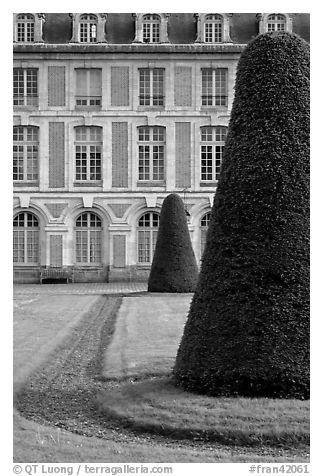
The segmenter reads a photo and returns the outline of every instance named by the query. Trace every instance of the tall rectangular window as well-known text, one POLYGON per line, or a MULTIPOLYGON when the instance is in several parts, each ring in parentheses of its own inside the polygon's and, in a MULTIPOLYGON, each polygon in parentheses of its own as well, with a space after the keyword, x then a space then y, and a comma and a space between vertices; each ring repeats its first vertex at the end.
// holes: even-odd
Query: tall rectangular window
POLYGON ((157 126, 151 127, 143 126, 138 128, 139 140, 139 170, 138 177, 139 181, 163 181, 165 177, 165 128, 157 126))
POLYGON ((82 182, 96 182, 101 181, 102 155, 102 131, 101 127, 86 127, 80 126, 75 128, 75 180, 82 182))
POLYGON ((76 107, 79 108, 85 107, 100 108, 102 100, 102 69, 76 69, 76 107))
POLYGON ((164 85, 165 69, 161 68, 143 68, 139 70, 139 104, 143 106, 164 106, 164 85))
POLYGON ((211 68, 202 68, 202 106, 228 106, 228 70, 225 68, 219 68, 215 69, 211 68))
POLYGON ((223 126, 219 126, 213 127, 211 126, 201 127, 201 182, 213 182, 218 180, 220 175, 222 160, 223 150, 226 138, 227 128, 223 126))
POLYGON ((13 180, 16 181, 33 182, 38 181, 39 144, 38 129, 39 128, 30 126, 25 127, 21 126, 15 126, 13 129, 13 180))
POLYGON ((34 68, 13 68, 13 106, 38 106, 38 69, 34 68))

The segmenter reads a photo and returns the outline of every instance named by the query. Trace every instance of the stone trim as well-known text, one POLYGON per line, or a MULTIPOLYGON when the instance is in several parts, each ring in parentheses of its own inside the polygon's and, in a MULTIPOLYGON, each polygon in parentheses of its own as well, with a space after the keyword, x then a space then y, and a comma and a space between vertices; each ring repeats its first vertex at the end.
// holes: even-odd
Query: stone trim
MULTIPOLYGON (((43 13, 30 13, 30 15, 33 15, 35 23, 34 24, 34 42, 32 43, 44 43, 43 38, 43 24, 45 21, 45 14, 43 13)), ((23 13, 14 13, 13 16, 13 42, 19 44, 31 44, 28 42, 29 43, 23 42, 18 42, 17 39, 17 17, 23 13)))
MULTIPOLYGON (((90 13, 97 17, 97 38, 95 44, 102 43, 106 43, 107 41, 105 37, 105 24, 108 16, 107 13, 90 13)), ((72 37, 69 43, 80 43, 80 17, 86 13, 70 13, 69 15, 72 20, 72 37)), ((83 45, 88 43, 82 43, 83 45)))
MULTIPOLYGON (((194 15, 197 20, 197 35, 195 43, 205 43, 205 29, 206 17, 211 14, 211 13, 197 13, 194 15)), ((212 43, 215 44, 228 43, 232 43, 230 36, 230 21, 233 14, 231 13, 212 13, 212 14, 216 14, 221 16, 223 20, 223 35, 222 42, 212 43)))
POLYGON ((259 23, 259 34, 263 34, 267 32, 267 28, 268 18, 271 15, 281 15, 285 16, 286 22, 286 30, 284 31, 291 33, 293 29, 293 19, 291 14, 285 13, 257 13, 256 17, 259 23))
MULTIPOLYGON (((143 30, 144 16, 150 13, 134 13, 133 16, 135 19, 135 37, 132 43, 143 43, 143 30)), ((169 13, 159 13, 157 14, 160 18, 160 39, 159 43, 153 43, 156 44, 165 43, 169 43, 167 27, 168 23, 169 13)))

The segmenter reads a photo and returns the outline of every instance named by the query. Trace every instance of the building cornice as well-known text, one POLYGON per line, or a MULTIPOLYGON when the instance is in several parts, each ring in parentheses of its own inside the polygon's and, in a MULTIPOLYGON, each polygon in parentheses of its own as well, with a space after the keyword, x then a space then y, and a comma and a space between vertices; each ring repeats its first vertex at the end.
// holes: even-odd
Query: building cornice
POLYGON ((74 44, 14 44, 13 53, 39 53, 43 54, 52 53, 56 54, 61 53, 79 54, 108 53, 154 53, 158 54, 165 53, 196 53, 201 54, 206 53, 241 53, 246 44, 234 44, 230 43, 226 44, 166 44, 74 44))

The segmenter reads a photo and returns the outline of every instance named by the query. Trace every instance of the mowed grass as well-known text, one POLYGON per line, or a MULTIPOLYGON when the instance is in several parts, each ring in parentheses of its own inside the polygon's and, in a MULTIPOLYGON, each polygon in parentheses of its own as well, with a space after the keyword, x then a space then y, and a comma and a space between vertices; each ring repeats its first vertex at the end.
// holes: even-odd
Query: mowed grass
POLYGON ((98 394, 98 404, 102 412, 128 427, 142 431, 147 431, 175 438, 200 438, 207 441, 215 441, 223 444, 246 445, 301 446, 309 444, 309 401, 294 400, 235 398, 217 398, 204 396, 186 392, 174 386, 170 378, 154 378, 142 381, 123 384, 111 391, 98 394))
POLYGON ((162 295, 148 294, 147 296, 125 298, 120 309, 112 342, 106 352, 104 360, 103 377, 119 380, 119 384, 113 388, 100 393, 97 400, 98 408, 109 418, 114 418, 119 424, 137 431, 142 431, 180 438, 194 438, 226 444, 243 445, 268 445, 289 447, 308 446, 310 433, 309 422, 310 413, 308 401, 277 399, 215 398, 185 392, 172 384, 171 373, 187 316, 191 295, 162 295))
POLYGON ((118 317, 112 342, 106 350, 103 366, 103 377, 109 379, 115 379, 131 377, 146 377, 150 375, 163 375, 172 368, 185 323, 190 302, 192 298, 192 294, 158 294, 154 293, 139 297, 128 297, 124 298, 118 317))
POLYGON ((18 294, 14 295, 13 306, 13 371, 14 391, 18 391, 21 386, 26 379, 50 354, 69 333, 77 323, 93 306, 98 299, 98 296, 84 295, 46 295, 18 294))
MULTIPOLYGON (((239 446, 235 444, 222 444, 215 441, 201 441, 201 436, 188 440, 173 439, 174 434, 148 434, 141 430, 132 432, 128 429, 122 430, 122 424, 113 426, 110 430, 102 428, 105 433, 104 438, 93 435, 100 432, 100 426, 90 438, 58 427, 65 422, 65 413, 59 411, 58 406, 75 408, 69 403, 81 398, 90 387, 95 399, 98 392, 105 394, 122 390, 119 380, 124 380, 125 373, 115 373, 116 381, 99 382, 96 369, 93 374, 89 370, 92 366, 92 360, 99 348, 106 349, 110 347, 98 328, 105 323, 104 312, 101 325, 93 318, 100 302, 92 301, 92 296, 68 296, 63 300, 57 296, 42 296, 43 301, 31 301, 36 296, 25 294, 17 303, 15 317, 17 330, 15 349, 18 353, 16 359, 17 368, 24 368, 23 375, 27 380, 37 366, 41 365, 41 375, 47 376, 49 388, 38 388, 37 379, 31 378, 30 406, 35 405, 36 416, 48 412, 48 423, 41 423, 27 419, 17 412, 14 413, 14 461, 37 462, 147 462, 194 463, 223 462, 305 462, 309 460, 309 446, 273 446, 265 445, 239 446), (62 396, 57 395, 57 408, 53 417, 54 392, 62 387, 62 396), (41 399, 37 404, 37 391, 45 391, 45 402, 41 399), (68 365, 61 368, 62 355, 66 352, 68 365), (80 318, 85 310, 88 317, 80 318), (26 346, 25 350, 19 351, 19 346, 26 346), (79 325, 83 318, 86 327, 79 325), (78 338, 84 335, 77 345, 78 338), (87 331, 87 326, 93 322, 87 331), (65 322, 71 325, 66 327, 65 322)), ((136 309, 158 319, 158 313, 168 309, 169 317, 178 322, 172 322, 173 342, 168 342, 168 351, 160 349, 160 355, 164 355, 164 365, 159 366, 158 375, 168 374, 173 363, 187 313, 191 295, 174 296, 156 294, 130 298, 130 312, 136 309)), ((144 350, 134 355, 139 377, 130 365, 132 376, 142 387, 135 391, 137 402, 142 401, 143 407, 152 406, 153 394, 161 391, 157 384, 160 378, 152 379, 147 377, 155 374, 155 360, 153 369, 148 361, 154 350, 145 351, 145 339, 136 344, 144 350), (146 396, 151 403, 145 402, 146 396)), ((87 419, 91 420, 87 409, 80 406, 76 409, 81 412, 79 417, 68 411, 68 419, 80 418, 80 427, 87 428, 87 419)), ((160 323, 149 322, 149 333, 158 341, 157 327, 160 323)), ((126 333, 121 340, 124 347, 124 355, 128 355, 126 333)), ((166 390, 168 384, 167 380, 160 383, 166 390)), ((129 385, 134 389, 126 375, 125 385, 129 385)), ((100 363, 107 358, 100 352, 100 363)), ((167 401, 174 405, 174 397, 167 401)), ((105 420, 110 426, 110 416, 105 420)), ((125 406, 129 401, 123 400, 125 406)))

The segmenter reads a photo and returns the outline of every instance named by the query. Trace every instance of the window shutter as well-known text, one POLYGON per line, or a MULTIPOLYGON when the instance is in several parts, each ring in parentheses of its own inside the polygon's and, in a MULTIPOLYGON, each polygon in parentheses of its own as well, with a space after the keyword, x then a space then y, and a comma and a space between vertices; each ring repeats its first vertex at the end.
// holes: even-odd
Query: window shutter
POLYGON ((76 72, 76 95, 79 96, 86 96, 88 95, 87 90, 87 70, 81 69, 77 69, 76 72))
POLYGON ((129 67, 111 67, 111 106, 129 106, 129 67))
POLYGON ((48 66, 48 106, 65 106, 65 66, 48 66))
POLYGON ((59 188, 65 186, 65 133, 65 124, 62 122, 50 122, 49 125, 49 188, 59 188))
POLYGON ((112 187, 117 187, 124 188, 128 187, 128 122, 113 122, 112 125, 112 187))
POLYGON ((113 238, 113 267, 118 268, 124 268, 126 263, 126 236, 124 235, 114 235, 113 238))
POLYGON ((63 248, 62 243, 62 235, 50 235, 50 265, 53 266, 61 267, 62 265, 62 252, 63 248))
POLYGON ((174 85, 175 89, 174 94, 175 102, 175 106, 188 107, 192 106, 192 67, 185 67, 179 66, 175 68, 175 78, 174 85))
POLYGON ((99 98, 102 94, 102 74, 101 70, 97 69, 91 69, 93 70, 89 70, 90 75, 89 90, 89 96, 99 96, 99 98))
POLYGON ((175 125, 175 157, 176 163, 175 167, 176 181, 176 187, 191 187, 191 123, 187 122, 176 122, 175 125))

